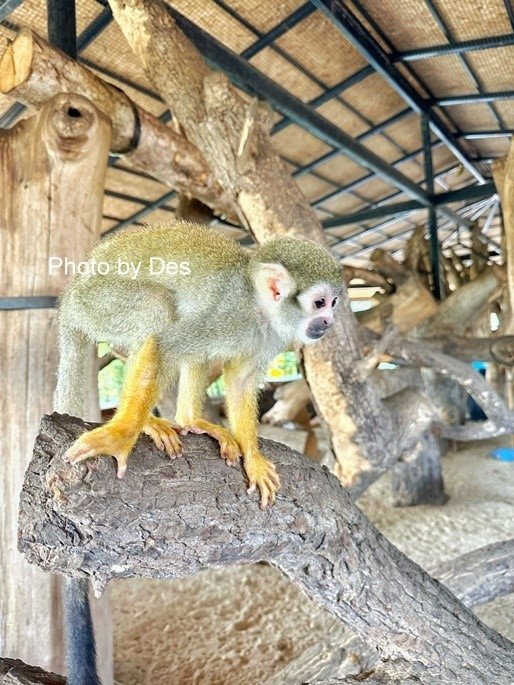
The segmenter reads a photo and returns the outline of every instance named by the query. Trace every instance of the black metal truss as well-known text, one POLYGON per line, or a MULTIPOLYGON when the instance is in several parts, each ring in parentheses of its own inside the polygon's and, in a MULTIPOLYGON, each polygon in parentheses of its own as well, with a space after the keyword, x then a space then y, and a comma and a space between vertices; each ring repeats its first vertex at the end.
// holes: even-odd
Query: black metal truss
MULTIPOLYGON (((336 85, 329 88, 273 42, 320 7, 327 13, 327 6, 336 7, 336 14, 341 12, 342 1, 314 0, 301 6, 267 33, 261 33, 223 0, 213 1, 252 31, 258 38, 241 56, 248 59, 269 45, 322 88, 323 93, 306 105, 249 65, 240 57, 231 52, 185 18, 181 18, 186 26, 199 41, 200 45, 216 46, 214 65, 225 70, 235 82, 249 92, 269 99, 274 107, 285 115, 273 129, 277 133, 292 121, 330 145, 334 150, 298 169, 292 174, 297 178, 310 173, 338 189, 313 203, 318 209, 341 193, 352 193, 364 201, 355 191, 376 174, 408 194, 424 207, 430 207, 433 197, 394 168, 403 161, 415 160, 421 151, 406 154, 393 165, 386 163, 359 143, 375 134, 382 133, 387 127, 407 116, 413 111, 428 117, 433 130, 476 178, 484 180, 480 173, 459 147, 457 139, 471 140, 486 137, 506 136, 511 132, 502 125, 501 117, 497 117, 501 130, 497 131, 457 132, 452 135, 431 107, 512 98, 514 92, 486 93, 479 83, 479 93, 460 97, 456 102, 454 98, 422 99, 406 80, 396 80, 396 88, 401 95, 406 83, 405 100, 409 107, 388 120, 370 128, 354 140, 316 112, 315 108, 336 97, 344 106, 350 106, 339 96, 346 90, 376 71, 388 80, 399 73, 393 63, 398 61, 409 62, 443 54, 456 53, 463 56, 469 51, 514 44, 514 37, 509 34, 472 41, 455 42, 448 34, 448 45, 433 46, 422 50, 400 53, 393 50, 386 54, 373 40, 371 45, 386 62, 376 64, 370 59, 370 65, 336 85), (373 172, 342 188, 314 170, 342 153, 373 172), (442 134, 449 133, 449 137, 442 136, 437 124, 443 125, 442 134), (257 82, 252 79, 257 74, 257 82)), ((113 20, 110 9, 103 0, 99 0, 105 8, 77 39, 78 51, 82 50, 113 20)), ((148 203, 141 211, 123 221, 123 226, 133 222, 169 201, 175 195, 172 191, 156 201, 148 203)), ((159 100, 159 95, 82 58, 83 63, 104 73, 159 100)), ((0 126, 10 125, 19 115, 23 106, 16 104, 0 118, 0 126)), ((21 4, 21 0, 0 0, 0 20, 4 20, 11 11, 21 4)), ((142 203, 144 200, 107 190, 107 194, 142 203)), ((514 28, 512 8, 509 0, 505 0, 505 6, 514 28)), ((65 0, 49 0, 50 4, 57 5, 65 0)), ((388 137, 399 150, 405 151, 400 145, 388 137)))

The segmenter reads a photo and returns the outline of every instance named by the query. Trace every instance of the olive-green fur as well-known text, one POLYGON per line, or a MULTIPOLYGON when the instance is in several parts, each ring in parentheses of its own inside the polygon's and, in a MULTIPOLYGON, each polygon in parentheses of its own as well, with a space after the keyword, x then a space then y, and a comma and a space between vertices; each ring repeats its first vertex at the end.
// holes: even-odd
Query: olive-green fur
POLYGON ((298 292, 303 292, 316 283, 323 281, 330 283, 337 290, 341 287, 342 279, 341 265, 334 259, 326 249, 314 242, 303 238, 284 236, 274 238, 257 247, 252 253, 251 260, 263 263, 281 263, 294 277, 298 292))

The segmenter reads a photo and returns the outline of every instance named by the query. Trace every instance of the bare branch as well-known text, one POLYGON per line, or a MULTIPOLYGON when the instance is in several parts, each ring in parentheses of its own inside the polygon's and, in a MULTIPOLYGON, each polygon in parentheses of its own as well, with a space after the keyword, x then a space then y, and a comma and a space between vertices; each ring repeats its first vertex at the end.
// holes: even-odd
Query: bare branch
POLYGON ((448 426, 441 423, 437 426, 439 434, 446 438, 458 440, 473 440, 490 438, 514 432, 514 412, 509 411, 503 400, 485 380, 480 374, 475 371, 466 363, 417 343, 402 340, 394 342, 389 346, 388 351, 392 356, 405 361, 410 365, 433 368, 440 373, 448 376, 464 387, 467 392, 472 396, 488 417, 488 421, 471 423, 463 426, 448 426))
POLYGON ((496 599, 514 592, 514 538, 485 546, 429 569, 429 573, 447 587, 464 603, 469 607, 496 599))
POLYGON ((205 436, 185 436, 183 457, 170 462, 146 437, 139 439, 124 480, 116 480, 114 465, 110 459, 99 459, 94 469, 87 462, 73 467, 61 460, 64 449, 87 427, 81 420, 55 415, 43 419, 31 462, 27 470, 20 503, 19 548, 31 562, 49 570, 77 577, 90 577, 100 588, 113 577, 175 578, 205 570, 267 559, 365 642, 376 648, 383 668, 402 676, 416 675, 420 685, 454 685, 456 672, 466 685, 508 685, 514 677, 514 646, 482 623, 448 591, 386 540, 350 500, 347 492, 327 470, 280 444, 263 441, 261 447, 277 464, 283 484, 276 505, 269 511, 260 511, 256 499, 247 496, 241 470, 227 468, 215 443, 205 436))

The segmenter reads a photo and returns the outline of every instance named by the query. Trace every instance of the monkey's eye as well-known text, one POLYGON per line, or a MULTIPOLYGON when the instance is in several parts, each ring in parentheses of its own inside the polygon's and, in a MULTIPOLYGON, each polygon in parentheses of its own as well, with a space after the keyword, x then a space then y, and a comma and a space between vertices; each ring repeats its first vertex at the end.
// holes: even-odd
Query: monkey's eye
POLYGON ((315 301, 314 304, 317 309, 320 309, 325 307, 325 300, 326 299, 322 298, 315 301))
POLYGON ((335 306, 337 303, 337 297, 333 299, 331 306, 334 307, 335 307, 335 306))

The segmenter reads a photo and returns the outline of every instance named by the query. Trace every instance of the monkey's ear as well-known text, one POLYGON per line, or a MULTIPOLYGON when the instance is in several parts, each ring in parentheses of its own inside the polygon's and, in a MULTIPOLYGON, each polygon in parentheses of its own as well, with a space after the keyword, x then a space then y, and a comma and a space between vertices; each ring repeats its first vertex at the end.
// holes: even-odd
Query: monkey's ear
POLYGON ((263 301, 270 303, 278 303, 282 301, 295 291, 296 287, 295 283, 288 271, 281 263, 259 263, 256 267, 253 274, 253 279, 256 290, 263 301))

